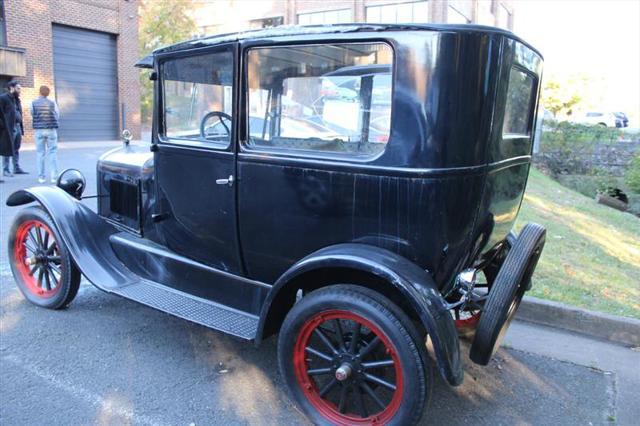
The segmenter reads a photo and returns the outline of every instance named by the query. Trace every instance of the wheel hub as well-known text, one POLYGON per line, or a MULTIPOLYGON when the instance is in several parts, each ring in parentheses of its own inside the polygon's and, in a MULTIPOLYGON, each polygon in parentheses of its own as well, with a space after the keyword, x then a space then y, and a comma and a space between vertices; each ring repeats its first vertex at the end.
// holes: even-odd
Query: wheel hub
POLYGON ((346 380, 351 376, 352 372, 352 366, 347 363, 343 363, 340 367, 336 369, 335 374, 336 379, 341 382, 346 380))
POLYGON ((26 259, 26 263, 29 265, 35 265, 37 264, 44 265, 48 264, 49 260, 49 256, 43 251, 42 250, 38 250, 34 255, 26 259))
POLYGON ((337 381, 338 381, 345 385, 350 385, 363 380, 363 369, 361 363, 360 356, 357 354, 352 354, 347 351, 334 355, 332 363, 333 374, 337 381))

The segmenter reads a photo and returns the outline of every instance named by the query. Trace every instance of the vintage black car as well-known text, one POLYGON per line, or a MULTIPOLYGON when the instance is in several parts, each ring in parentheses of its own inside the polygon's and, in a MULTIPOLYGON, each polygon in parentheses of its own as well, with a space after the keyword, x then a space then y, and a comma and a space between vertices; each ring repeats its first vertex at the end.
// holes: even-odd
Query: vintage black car
POLYGON ((66 307, 77 294, 81 275, 101 289, 257 344, 278 332, 279 369, 296 402, 313 422, 339 424, 411 424, 421 419, 431 388, 431 357, 442 377, 453 386, 463 383, 459 336, 471 332, 470 359, 486 366, 528 288, 545 240, 545 228, 528 223, 517 236, 513 231, 529 172, 542 64, 541 54, 508 31, 472 25, 336 25, 271 29, 201 38, 160 49, 138 64, 152 69, 155 97, 151 146, 128 143, 103 155, 97 165, 97 213, 81 202, 85 179, 74 170, 61 174, 57 187, 41 186, 15 192, 7 199, 10 206, 35 203, 18 214, 9 236, 9 253, 16 282, 25 297, 38 306, 55 309, 66 307))

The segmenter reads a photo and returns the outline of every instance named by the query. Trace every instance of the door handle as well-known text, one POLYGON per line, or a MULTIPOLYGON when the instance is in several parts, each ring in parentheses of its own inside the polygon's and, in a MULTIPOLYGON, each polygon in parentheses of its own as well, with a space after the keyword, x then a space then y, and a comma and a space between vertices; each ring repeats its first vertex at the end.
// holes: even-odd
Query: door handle
POLYGON ((217 179, 216 182, 217 185, 225 185, 232 186, 234 181, 234 179, 233 175, 230 175, 228 178, 224 179, 217 179))

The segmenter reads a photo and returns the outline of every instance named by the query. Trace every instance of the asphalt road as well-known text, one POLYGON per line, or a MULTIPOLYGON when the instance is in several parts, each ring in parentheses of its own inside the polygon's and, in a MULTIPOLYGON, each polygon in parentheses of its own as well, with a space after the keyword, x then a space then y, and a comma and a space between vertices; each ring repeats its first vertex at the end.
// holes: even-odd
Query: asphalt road
MULTIPOLYGON (((51 311, 38 308, 25 301, 17 289, 8 268, 6 253, 6 237, 11 220, 17 209, 4 207, 8 192, 35 183, 35 173, 25 177, 7 178, 0 186, 0 356, 0 425, 135 424, 152 425, 267 424, 306 424, 305 420, 287 397, 277 370, 275 338, 268 339, 260 348, 239 340, 103 292, 84 282, 76 300, 65 311, 51 311)), ((639 393, 628 390, 622 398, 619 391, 629 365, 640 365, 640 354, 628 349, 538 327, 515 324, 507 337, 508 348, 502 348, 488 367, 478 367, 467 361, 465 384, 453 389, 436 377, 431 403, 423 418, 423 424, 472 424, 476 425, 547 424, 567 425, 630 424, 637 409, 629 406, 639 393), (557 350, 572 339, 575 346, 598 348, 590 358, 585 351, 557 350)), ((80 148, 59 150, 62 167, 79 167, 89 179, 89 194, 94 192, 95 161, 104 148, 80 148)), ((23 152, 23 166, 33 172, 35 152, 23 152)))

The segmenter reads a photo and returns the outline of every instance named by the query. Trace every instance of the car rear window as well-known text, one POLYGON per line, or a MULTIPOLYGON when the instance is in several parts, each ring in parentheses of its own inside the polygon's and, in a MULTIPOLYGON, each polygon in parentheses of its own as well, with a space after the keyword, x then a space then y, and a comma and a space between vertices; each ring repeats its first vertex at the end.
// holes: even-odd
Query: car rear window
POLYGON ((531 132, 532 117, 532 113, 535 85, 535 79, 529 74, 513 66, 510 72, 505 113, 503 125, 503 136, 529 136, 531 132))
POLYGON ((287 150, 302 154, 330 153, 364 157, 377 155, 384 150, 390 134, 393 52, 386 43, 364 43, 307 45, 255 48, 248 51, 248 133, 247 148, 252 149, 287 150))

